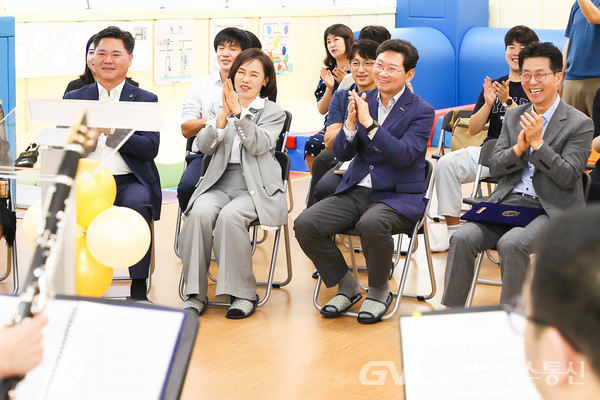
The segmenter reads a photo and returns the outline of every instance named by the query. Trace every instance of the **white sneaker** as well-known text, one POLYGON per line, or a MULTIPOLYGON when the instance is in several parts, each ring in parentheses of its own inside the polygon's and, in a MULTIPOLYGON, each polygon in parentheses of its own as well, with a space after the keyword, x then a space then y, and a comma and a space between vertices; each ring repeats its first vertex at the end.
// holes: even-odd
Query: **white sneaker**
POLYGON ((440 240, 436 242, 431 244, 430 247, 431 251, 435 253, 448 251, 449 247, 449 243, 450 237, 453 235, 445 234, 440 240))

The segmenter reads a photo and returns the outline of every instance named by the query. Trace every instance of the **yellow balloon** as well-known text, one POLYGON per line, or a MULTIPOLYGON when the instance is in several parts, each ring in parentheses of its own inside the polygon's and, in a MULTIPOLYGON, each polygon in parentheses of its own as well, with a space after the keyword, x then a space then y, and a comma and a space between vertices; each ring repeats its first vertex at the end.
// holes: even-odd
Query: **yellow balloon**
POLYGON ((101 212, 111 207, 115 201, 116 195, 116 184, 113 175, 105 167, 101 167, 99 171, 90 179, 90 177, 94 172, 101 165, 99 161, 85 158, 79 161, 76 180, 81 183, 76 183, 77 218, 77 223, 85 231, 93 219, 101 212))
POLYGON ((28 245, 29 245, 34 249, 36 241, 38 232, 43 226, 42 211, 42 202, 38 201, 30 206, 26 212, 23 218, 21 226, 21 230, 24 237, 28 245))
POLYGON ((113 276, 113 269, 105 266, 98 262, 91 254, 88 249, 85 236, 81 236, 76 243, 76 292, 78 296, 97 297, 102 297, 111 285, 113 276))
POLYGON ((149 226, 143 217, 137 212, 131 208, 114 206, 97 215, 89 225, 86 235, 87 243, 90 252, 96 260, 106 266, 114 268, 124 268, 129 267, 140 261, 149 249, 151 238, 149 226))

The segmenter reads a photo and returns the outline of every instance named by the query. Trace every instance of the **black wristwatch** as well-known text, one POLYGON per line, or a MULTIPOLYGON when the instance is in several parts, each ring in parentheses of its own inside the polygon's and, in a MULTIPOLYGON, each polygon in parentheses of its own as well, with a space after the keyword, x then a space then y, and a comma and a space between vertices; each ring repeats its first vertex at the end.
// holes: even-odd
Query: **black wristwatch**
POLYGON ((504 102, 501 104, 505 107, 509 107, 512 106, 514 102, 513 102, 512 98, 509 97, 506 102, 504 102))
POLYGON ((373 118, 373 123, 368 127, 366 128, 366 132, 369 133, 375 128, 380 126, 378 122, 374 119, 373 118))

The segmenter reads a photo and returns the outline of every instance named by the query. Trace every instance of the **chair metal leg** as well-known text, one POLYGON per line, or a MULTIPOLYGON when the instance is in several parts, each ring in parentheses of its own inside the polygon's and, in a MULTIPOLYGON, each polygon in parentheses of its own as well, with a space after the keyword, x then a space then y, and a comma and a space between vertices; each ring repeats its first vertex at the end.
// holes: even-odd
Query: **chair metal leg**
POLYGON ((0 278, 0 282, 5 281, 12 272, 13 290, 9 293, 13 295, 18 293, 19 287, 18 265, 16 243, 16 237, 12 247, 7 245, 7 263, 6 272, 0 278))
POLYGON ((284 243, 286 254, 287 276, 286 280, 282 281, 274 281, 272 284, 273 288, 279 288, 285 286, 290 283, 293 274, 292 269, 292 264, 290 244, 289 231, 288 224, 283 226, 284 234, 284 243))
POLYGON ((402 298, 405 298, 423 301, 431 299, 435 294, 437 289, 431 254, 428 234, 426 226, 426 219, 423 219, 419 224, 423 224, 423 233, 425 245, 425 249, 428 266, 428 270, 430 279, 431 291, 429 294, 423 295, 407 293, 404 293, 404 286, 405 286, 414 248, 416 239, 418 235, 418 225, 415 228, 409 244, 409 248, 405 260, 400 281, 398 285, 398 292, 392 292, 396 299, 393 309, 381 318, 384 319, 389 319, 396 313, 399 308, 402 298))
POLYGON ((13 290, 10 294, 17 294, 19 289, 18 263, 17 254, 17 248, 16 237, 15 240, 13 244, 13 246, 11 246, 12 258, 13 280, 13 290))
POLYGON ((180 207, 178 207, 178 212, 177 216, 175 232, 174 245, 174 251, 178 258, 181 258, 181 254, 179 248, 179 235, 181 227, 182 221, 182 215, 183 213, 180 207))
MULTIPOLYGON (((255 242, 257 245, 263 243, 266 239, 268 235, 268 231, 266 231, 262 230, 263 234, 261 238, 257 240, 257 234, 254 234, 254 238, 255 242)), ((255 226, 253 227, 256 232, 259 227, 257 226, 255 226)))
POLYGON ((498 265, 500 264, 500 260, 495 258, 491 253, 491 250, 486 250, 486 254, 489 260, 498 265))
POLYGON ((292 190, 292 185, 288 183, 287 188, 288 195, 289 201, 288 210, 288 214, 290 214, 294 207, 294 202, 292 190))
POLYGON ((322 308, 322 306, 320 306, 318 302, 318 298, 320 291, 322 280, 322 279, 319 273, 317 280, 313 296, 313 304, 318 311, 320 312, 322 308))
POLYGON ((186 301, 186 297, 184 293, 184 281, 183 266, 182 269, 180 276, 179 287, 179 295, 182 301, 186 301))
POLYGON ((4 281, 10 274, 11 270, 11 251, 10 246, 7 245, 7 265, 5 273, 1 276, 0 277, 0 282, 4 281))
POLYGON ((477 283, 482 261, 483 256, 484 252, 480 252, 476 260, 475 268, 472 282, 469 291, 465 306, 466 308, 470 308, 472 304, 477 283))
MULTIPOLYGON (((17 239, 15 236, 12 247, 7 244, 7 265, 5 274, 0 277, 0 282, 8 278, 12 269, 13 283, 13 288, 10 294, 17 294, 19 289, 18 263, 17 246, 17 239)), ((9 187, 9 195, 10 211, 15 212, 15 203, 13 194, 13 190, 9 187)))
MULTIPOLYGON (((425 246, 425 250, 428 267, 428 271, 430 282, 431 291, 427 294, 420 294, 404 293, 402 290, 402 297, 422 301, 428 300, 434 297, 437 290, 437 285, 435 280, 435 276, 431 254, 429 237, 425 219, 422 221, 423 235, 425 246)), ((418 240, 418 230, 416 227, 409 243, 409 248, 407 254, 412 255, 415 251, 415 247, 418 240)), ((410 263, 411 257, 407 256, 405 259, 405 269, 407 269, 410 263)), ((405 273, 403 269, 403 276, 405 273)))
MULTIPOLYGON (((352 248, 352 236, 346 236, 346 237, 349 242, 351 248, 350 253, 351 262, 351 266, 353 273, 354 278, 358 283, 360 287, 363 291, 367 291, 368 287, 365 286, 360 280, 358 276, 358 269, 357 264, 355 258, 354 252, 352 248)), ((364 267, 364 270, 366 270, 366 267, 364 267)))

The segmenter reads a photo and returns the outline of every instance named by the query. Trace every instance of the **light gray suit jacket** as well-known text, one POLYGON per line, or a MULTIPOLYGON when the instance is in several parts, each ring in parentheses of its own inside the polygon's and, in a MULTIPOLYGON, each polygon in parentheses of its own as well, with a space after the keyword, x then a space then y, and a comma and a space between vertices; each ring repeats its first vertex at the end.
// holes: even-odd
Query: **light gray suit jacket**
MULTIPOLYGON (((285 113, 279 106, 267 99, 262 110, 249 109, 255 115, 255 122, 249 114, 240 119, 230 116, 227 121, 227 131, 222 141, 217 139, 217 129, 209 124, 196 135, 195 143, 201 152, 213 156, 206 172, 200 179, 185 211, 186 215, 190 211, 197 198, 213 186, 220 178, 226 169, 230 159, 233 142, 233 135, 237 134, 242 141, 240 161, 248 190, 252 198, 261 224, 267 226, 276 226, 284 224, 287 219, 287 207, 281 168, 274 155, 276 145, 282 130, 286 118, 285 113)), ((218 110, 215 115, 221 112, 218 110)))
POLYGON ((512 148, 516 144, 521 128, 519 124, 520 116, 526 111, 531 113, 532 105, 527 104, 507 110, 503 123, 502 130, 490 160, 490 171, 492 176, 501 178, 490 198, 490 202, 500 202, 520 181, 523 171, 529 161, 536 167, 532 180, 535 191, 547 215, 551 218, 560 214, 570 207, 585 205, 582 184, 582 175, 590 154, 594 127, 592 119, 561 100, 543 135, 544 143, 538 151, 526 151, 519 159, 512 148))

